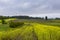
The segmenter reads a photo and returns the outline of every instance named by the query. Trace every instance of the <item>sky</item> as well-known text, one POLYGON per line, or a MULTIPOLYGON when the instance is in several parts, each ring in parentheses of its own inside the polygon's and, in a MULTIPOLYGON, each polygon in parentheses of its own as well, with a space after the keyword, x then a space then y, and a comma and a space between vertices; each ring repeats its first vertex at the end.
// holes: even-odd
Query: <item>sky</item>
POLYGON ((52 17, 60 17, 60 0, 0 0, 0 15, 12 16, 13 15, 27 15, 37 17, 35 16, 39 17, 43 17, 45 16, 52 17))

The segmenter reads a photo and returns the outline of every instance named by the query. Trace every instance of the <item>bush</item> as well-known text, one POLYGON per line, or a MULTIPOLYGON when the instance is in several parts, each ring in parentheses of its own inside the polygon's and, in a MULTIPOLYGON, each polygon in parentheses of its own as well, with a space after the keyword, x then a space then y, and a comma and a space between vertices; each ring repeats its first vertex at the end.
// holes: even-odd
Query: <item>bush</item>
POLYGON ((22 27, 24 24, 24 22, 12 21, 10 21, 9 26, 9 27, 14 28, 18 27, 18 26, 22 27))
POLYGON ((1 20, 2 24, 6 24, 5 21, 4 17, 2 16, 1 15, 1 20))
POLYGON ((5 22, 4 18, 3 20, 2 18, 2 24, 6 23, 5 22))

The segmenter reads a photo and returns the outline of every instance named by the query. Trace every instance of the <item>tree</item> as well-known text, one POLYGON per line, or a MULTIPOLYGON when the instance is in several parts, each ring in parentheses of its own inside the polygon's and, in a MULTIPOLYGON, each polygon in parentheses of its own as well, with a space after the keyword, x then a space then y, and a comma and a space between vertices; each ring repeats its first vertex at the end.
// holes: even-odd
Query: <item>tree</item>
POLYGON ((5 21, 3 15, 1 18, 2 24, 5 24, 5 21))
POLYGON ((45 16, 45 20, 48 20, 48 18, 49 17, 45 16))

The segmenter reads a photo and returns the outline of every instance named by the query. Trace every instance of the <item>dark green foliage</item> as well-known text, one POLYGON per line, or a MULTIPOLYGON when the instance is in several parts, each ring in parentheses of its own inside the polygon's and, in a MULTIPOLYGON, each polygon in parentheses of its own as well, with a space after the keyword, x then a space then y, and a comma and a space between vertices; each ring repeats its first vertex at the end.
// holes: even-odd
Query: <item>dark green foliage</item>
POLYGON ((1 20, 2 24, 6 24, 3 16, 2 15, 1 20))
POLYGON ((10 21, 9 26, 9 27, 14 28, 19 27, 17 26, 22 27, 24 24, 24 22, 12 21, 10 21))
POLYGON ((48 20, 48 18, 49 17, 45 16, 45 20, 48 20))
POLYGON ((6 23, 5 22, 4 18, 3 20, 2 18, 2 24, 6 23))

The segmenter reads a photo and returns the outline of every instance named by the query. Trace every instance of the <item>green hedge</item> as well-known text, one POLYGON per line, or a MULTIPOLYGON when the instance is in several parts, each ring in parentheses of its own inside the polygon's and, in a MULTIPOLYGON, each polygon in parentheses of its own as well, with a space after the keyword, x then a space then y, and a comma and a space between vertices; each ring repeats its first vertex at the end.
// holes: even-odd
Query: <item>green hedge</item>
POLYGON ((14 28, 19 27, 17 26, 22 27, 24 24, 24 22, 12 21, 9 22, 9 27, 14 28))

